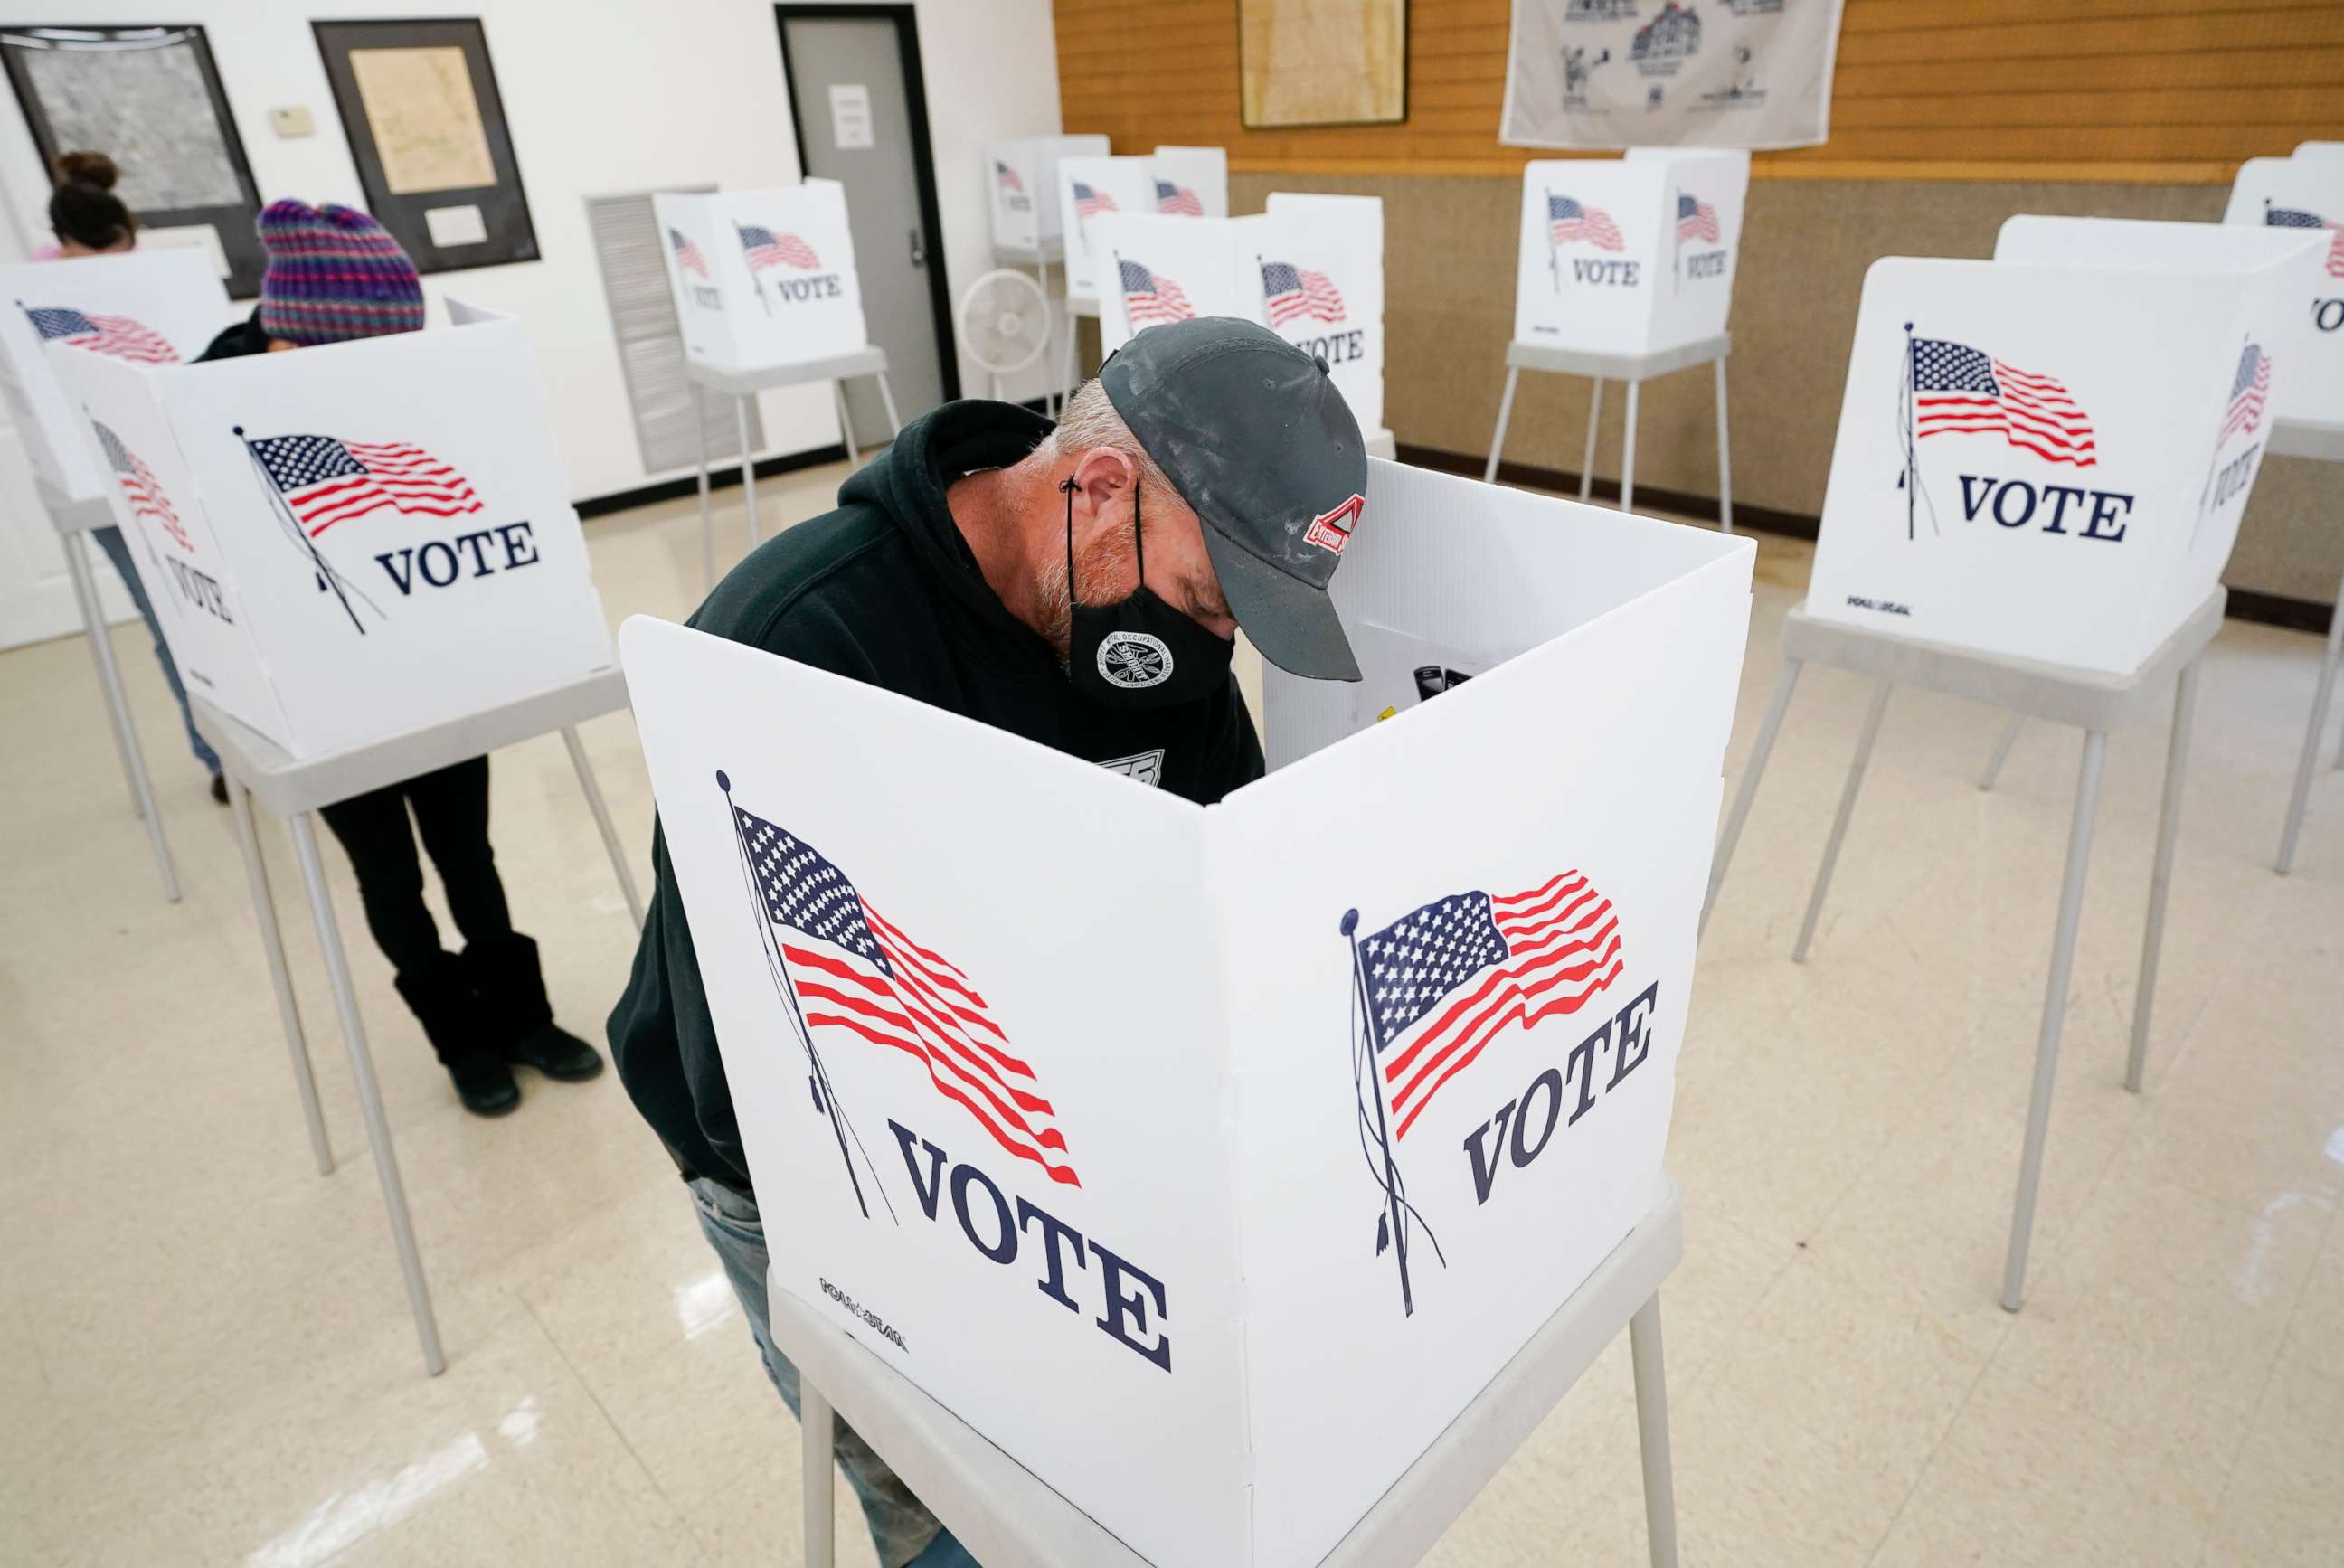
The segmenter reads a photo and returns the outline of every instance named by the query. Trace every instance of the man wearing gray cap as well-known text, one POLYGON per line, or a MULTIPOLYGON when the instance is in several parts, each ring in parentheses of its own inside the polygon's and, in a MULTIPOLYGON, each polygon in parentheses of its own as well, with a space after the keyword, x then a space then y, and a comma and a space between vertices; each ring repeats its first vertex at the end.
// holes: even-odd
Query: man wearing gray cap
MULTIPOLYGON (((1207 804, 1263 774, 1263 754, 1229 663, 1239 627, 1271 663, 1303 677, 1356 681, 1360 674, 1327 589, 1363 507, 1367 467, 1357 422, 1318 362, 1258 325, 1207 318, 1141 332, 1072 399, 1059 425, 1003 402, 949 403, 907 426, 885 455, 847 481, 836 510, 778 534, 730 572, 691 621, 694 627, 950 710, 1207 804)), ((657 888, 629 985, 608 1025, 621 1078, 689 1182, 702 1227, 738 1294, 769 1375, 795 1411, 797 1373, 769 1340, 764 1235, 682 905, 662 841, 654 836, 657 888)), ((863 1504, 884 1568, 962 1568, 975 1560, 843 1421, 836 1452, 863 1504)), ((960 810, 949 788, 939 787, 935 810, 960 810)))

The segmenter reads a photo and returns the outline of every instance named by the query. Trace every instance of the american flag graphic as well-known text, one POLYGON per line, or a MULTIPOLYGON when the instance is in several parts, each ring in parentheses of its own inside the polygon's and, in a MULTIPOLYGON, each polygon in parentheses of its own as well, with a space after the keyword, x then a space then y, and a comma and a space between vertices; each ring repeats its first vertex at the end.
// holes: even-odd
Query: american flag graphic
POLYGON ((2001 432, 2008 444, 2052 461, 2084 467, 2096 466, 2096 440, 2089 417, 2057 379, 2019 369, 1976 349, 1951 341, 1915 338, 1910 345, 1914 434, 1918 440, 1944 434, 2001 432))
POLYGON ((1284 262, 1260 264, 1263 288, 1271 326, 1281 326, 1295 319, 1306 317, 1329 324, 1345 319, 1345 304, 1339 289, 1325 274, 1284 262))
POLYGON ((738 233, 752 272, 757 272, 777 266, 785 266, 798 270, 813 271, 821 268, 821 262, 812 247, 799 236, 793 234, 777 234, 763 226, 738 226, 738 233))
POLYGON ((1195 189, 1159 178, 1154 181, 1157 209, 1160 214, 1203 217, 1203 209, 1200 198, 1195 189))
POLYGON ((965 973, 882 916, 836 865, 785 830, 736 805, 730 805, 763 919, 775 935, 782 968, 807 1031, 831 1027, 918 1058, 936 1092, 964 1108, 1005 1151, 1036 1164, 1056 1183, 1080 1186, 1049 1101, 1041 1095, 1034 1068, 1013 1052, 1010 1040, 965 973))
POLYGON ((1147 323, 1176 321, 1194 318, 1195 312, 1189 300, 1175 282, 1139 263, 1118 258, 1120 283, 1128 321, 1136 328, 1147 323))
POLYGON ((1117 210, 1116 204, 1107 193, 1096 190, 1082 181, 1074 181, 1072 187, 1078 217, 1086 219, 1099 213, 1117 210))
POLYGON ((112 315, 90 315, 66 308, 27 309, 26 313, 43 341, 62 339, 68 344, 137 362, 158 364, 178 363, 180 356, 158 333, 130 318, 112 315))
POLYGON ((2242 432, 2250 433, 2258 428, 2262 419, 2269 386, 2270 360, 2257 344, 2248 343, 2242 349, 2219 440, 2227 442, 2232 435, 2242 432))
POLYGON ((1014 193, 1024 194, 1025 185, 1017 170, 1005 162, 995 160, 994 167, 997 184, 1004 190, 1014 193))
POLYGON ((450 517, 481 511, 482 505, 469 482, 460 472, 418 446, 405 442, 348 442, 320 435, 289 435, 248 440, 253 455, 306 533, 313 539, 337 524, 386 506, 406 514, 450 517))
POLYGON ((672 228, 668 231, 669 241, 681 271, 706 279, 711 276, 704 256, 693 241, 680 231, 672 228))
POLYGON ((1694 240, 1713 244, 1721 242, 1721 233, 1714 207, 1688 193, 1680 192, 1677 198, 1677 236, 1680 243, 1694 240))
POLYGON ((109 426, 92 420, 101 450, 128 498, 134 516, 153 520, 181 550, 193 553, 194 544, 149 468, 131 452, 109 426))
POLYGON ((1609 214, 1599 208, 1584 206, 1574 198, 1548 194, 1548 212, 1551 243, 1559 246, 1583 241, 1600 250, 1617 252, 1624 249, 1623 238, 1609 214))
POLYGON ((1359 942, 1369 1032, 1399 1139, 1445 1084, 1470 1065, 1489 1044, 1511 1025, 1531 1028, 1547 1017, 1574 1014, 1619 978, 1624 968, 1617 913, 1584 875, 1574 869, 1524 892, 1495 896, 1481 891, 1461 893, 1424 905, 1359 942))
POLYGON ((2305 209, 2271 207, 2266 204, 2266 226, 2329 230, 2329 244, 2325 261, 2325 269, 2329 277, 2344 278, 2344 227, 2305 209))

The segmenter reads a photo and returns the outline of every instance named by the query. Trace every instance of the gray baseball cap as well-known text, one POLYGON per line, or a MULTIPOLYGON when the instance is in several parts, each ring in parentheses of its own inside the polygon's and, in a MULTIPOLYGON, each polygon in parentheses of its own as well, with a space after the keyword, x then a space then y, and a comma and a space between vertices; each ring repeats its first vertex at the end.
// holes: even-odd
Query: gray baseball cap
POLYGON ((1114 408, 1198 517, 1220 587, 1236 619, 1265 657, 1290 673, 1315 679, 1357 681, 1361 673, 1327 590, 1365 502, 1366 459, 1357 421, 1323 364, 1258 324, 1228 318, 1201 318, 1148 328, 1110 357, 1098 377, 1114 408))

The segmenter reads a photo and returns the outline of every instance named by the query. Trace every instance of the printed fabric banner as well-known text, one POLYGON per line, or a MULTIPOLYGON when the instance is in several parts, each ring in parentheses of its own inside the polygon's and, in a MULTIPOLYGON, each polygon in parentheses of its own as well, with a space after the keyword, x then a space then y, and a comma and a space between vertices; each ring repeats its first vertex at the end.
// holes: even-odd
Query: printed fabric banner
POLYGON ((1566 149, 1691 145, 1745 148, 1779 148, 1819 145, 1828 138, 1830 94, 1844 0, 1514 0, 1506 97, 1500 140, 1510 145, 1566 149))

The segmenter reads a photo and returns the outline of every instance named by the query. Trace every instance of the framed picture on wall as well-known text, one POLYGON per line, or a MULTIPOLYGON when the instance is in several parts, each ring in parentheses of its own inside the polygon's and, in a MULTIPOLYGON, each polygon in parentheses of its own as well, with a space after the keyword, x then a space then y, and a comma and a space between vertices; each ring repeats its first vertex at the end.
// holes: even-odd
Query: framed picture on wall
POLYGON ((121 173, 115 193, 131 208, 146 244, 190 244, 211 250, 233 297, 254 296, 267 261, 254 229, 258 193, 217 74, 202 25, 0 26, 0 57, 44 166, 53 172, 61 155, 75 150, 100 151, 113 159, 121 173))
POLYGON ((1247 128, 1394 123, 1405 120, 1407 0, 1238 0, 1242 120, 1247 128))
POLYGON ((462 18, 314 22, 313 28, 370 211, 403 244, 423 274, 536 260, 540 254, 480 20, 462 18))

